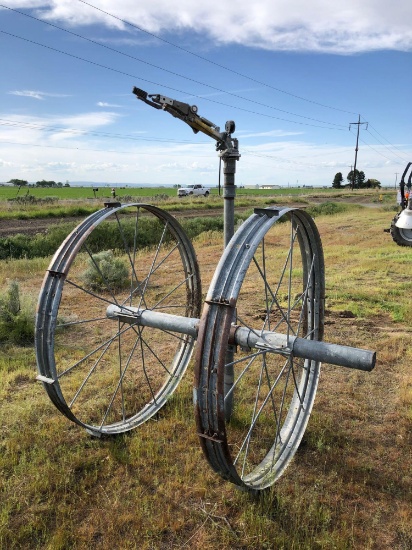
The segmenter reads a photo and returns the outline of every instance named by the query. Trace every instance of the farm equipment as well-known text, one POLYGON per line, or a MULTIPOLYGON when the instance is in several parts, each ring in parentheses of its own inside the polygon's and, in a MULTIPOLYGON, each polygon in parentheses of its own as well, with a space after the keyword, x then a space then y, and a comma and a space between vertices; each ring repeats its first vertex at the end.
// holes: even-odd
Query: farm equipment
POLYGON ((412 198, 411 189, 412 185, 411 181, 412 175, 412 168, 410 172, 406 184, 405 179, 412 163, 409 161, 402 175, 399 186, 398 196, 398 200, 401 210, 393 219, 389 230, 394 241, 401 246, 412 246, 412 198))
POLYGON ((155 416, 172 395, 184 375, 196 343, 194 388, 193 392, 197 431, 202 449, 211 467, 225 479, 251 492, 267 488, 277 480, 291 461, 302 439, 313 406, 318 384, 321 361, 367 372, 374 368, 376 357, 374 352, 323 342, 325 284, 323 251, 319 233, 312 219, 304 210, 280 207, 259 208, 234 232, 235 170, 240 156, 233 121, 228 121, 223 132, 214 124, 197 114, 197 107, 134 88, 135 97, 156 108, 164 110, 214 139, 224 167, 224 252, 218 264, 201 311, 202 292, 199 268, 193 246, 179 223, 167 212, 148 204, 111 202, 82 222, 67 238, 55 254, 46 273, 39 298, 36 320, 36 350, 38 377, 55 406, 68 418, 96 437, 127 432, 155 416), (114 260, 123 265, 124 278, 114 274, 114 260))

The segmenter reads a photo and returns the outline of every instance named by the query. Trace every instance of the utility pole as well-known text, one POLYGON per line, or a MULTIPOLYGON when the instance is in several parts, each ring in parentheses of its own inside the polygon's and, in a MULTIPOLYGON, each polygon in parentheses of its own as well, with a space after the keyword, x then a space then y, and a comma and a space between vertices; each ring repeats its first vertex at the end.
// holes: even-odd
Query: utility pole
POLYGON ((352 184, 351 189, 353 190, 354 189, 356 173, 357 157, 358 149, 359 133, 360 125, 366 124, 366 128, 367 130, 368 122, 360 122, 360 114, 358 117, 358 122, 354 122, 349 124, 349 130, 351 129, 351 125, 357 125, 357 135, 355 151, 355 156, 354 167, 352 175, 352 184))
POLYGON ((396 178, 395 179, 395 191, 396 189, 397 179, 398 173, 395 173, 396 178))

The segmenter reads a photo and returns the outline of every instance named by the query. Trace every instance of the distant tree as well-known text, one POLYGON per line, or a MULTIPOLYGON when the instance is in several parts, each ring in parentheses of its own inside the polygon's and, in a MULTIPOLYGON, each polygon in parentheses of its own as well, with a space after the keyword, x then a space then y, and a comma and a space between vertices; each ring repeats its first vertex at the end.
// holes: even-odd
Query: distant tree
POLYGON ((365 186, 365 173, 356 169, 355 172, 352 170, 348 173, 347 177, 347 181, 355 188, 364 188, 365 186))
POLYGON ((65 182, 64 187, 70 187, 70 185, 68 181, 66 181, 66 184, 65 182))
POLYGON ((379 188, 381 187, 381 183, 379 180, 375 179, 368 179, 365 183, 365 187, 368 188, 379 188))
POLYGON ((12 179, 7 183, 11 183, 16 186, 24 186, 28 185, 28 181, 19 179, 12 179))
POLYGON ((342 187, 342 183, 344 180, 343 176, 341 172, 337 172, 339 173, 336 173, 334 179, 332 183, 332 187, 337 189, 342 187))
POLYGON ((39 187, 57 187, 57 185, 55 181, 50 181, 43 180, 36 182, 36 186, 39 187))

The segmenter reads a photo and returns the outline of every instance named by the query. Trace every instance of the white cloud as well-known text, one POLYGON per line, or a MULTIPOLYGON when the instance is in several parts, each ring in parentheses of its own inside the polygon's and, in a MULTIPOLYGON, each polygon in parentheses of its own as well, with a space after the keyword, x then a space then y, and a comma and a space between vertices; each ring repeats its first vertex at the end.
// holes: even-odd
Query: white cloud
POLYGON ((339 5, 329 0, 313 0, 309 2, 302 0, 258 0, 252 4, 249 0, 238 0, 235 7, 229 10, 228 3, 217 0, 196 3, 191 0, 158 0, 154 2, 137 2, 133 0, 119 0, 115 3, 109 0, 99 0, 98 5, 102 12, 84 4, 67 0, 11 0, 7 3, 12 7, 38 8, 42 16, 51 20, 64 21, 74 26, 97 23, 112 27, 132 30, 118 19, 107 16, 103 10, 153 33, 161 33, 167 31, 192 31, 208 37, 219 43, 234 43, 277 51, 305 51, 339 53, 343 54, 388 49, 407 51, 412 50, 412 31, 410 24, 412 12, 410 0, 398 0, 389 4, 386 0, 347 0, 339 5))
POLYGON ((122 105, 113 104, 105 102, 102 102, 101 101, 97 102, 97 104, 98 107, 107 108, 120 108, 121 106, 122 105))
POLYGON ((24 90, 20 91, 12 91, 8 92, 10 95, 14 95, 24 97, 29 97, 34 99, 43 100, 47 97, 69 97, 68 95, 62 94, 58 94, 45 92, 30 90, 24 90))
POLYGON ((58 171, 66 171, 74 169, 76 166, 76 164, 72 162, 61 162, 55 161, 57 162, 50 162, 45 165, 44 168, 49 171, 49 170, 58 171))
MULTIPOLYGON (((85 147, 80 141, 83 135, 94 130, 99 130, 106 126, 110 126, 119 117, 116 113, 100 111, 101 112, 86 112, 75 115, 42 117, 7 114, 0 114, 0 118, 2 122, 0 126, 0 142, 12 142, 26 144, 49 146, 65 146, 68 140, 70 140, 70 146, 77 145, 85 147)), ((89 136, 90 148, 93 141, 93 136, 89 136)))

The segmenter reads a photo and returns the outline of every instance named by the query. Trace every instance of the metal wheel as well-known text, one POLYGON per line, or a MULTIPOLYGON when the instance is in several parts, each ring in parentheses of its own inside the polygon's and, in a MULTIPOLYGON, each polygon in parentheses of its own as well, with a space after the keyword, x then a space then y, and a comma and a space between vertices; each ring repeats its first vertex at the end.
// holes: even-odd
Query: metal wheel
POLYGON ((208 293, 201 321, 196 356, 195 381, 195 398, 197 427, 202 448, 210 464, 223 478, 251 491, 267 488, 282 474, 296 452, 305 430, 313 404, 318 383, 320 363, 313 360, 296 358, 290 350, 294 336, 321 341, 323 333, 324 295, 324 259, 319 234, 310 216, 303 211, 264 209, 256 211, 240 228, 230 242, 217 268, 208 293), (243 350, 239 347, 229 363, 227 350, 235 341, 235 331, 237 342, 242 341, 243 350), (232 388, 228 390, 227 376, 234 371, 232 388), (233 407, 229 415, 224 404, 233 398, 233 407), (288 223, 276 223, 283 215, 288 223))
POLYGON ((67 418, 84 427, 94 435, 121 433, 130 430, 152 417, 166 402, 177 386, 184 373, 190 359, 194 343, 194 337, 160 329, 139 326, 133 321, 125 321, 129 308, 145 311, 150 310, 198 318, 200 310, 201 290, 198 266, 193 248, 181 227, 172 216, 155 207, 142 204, 122 205, 115 203, 90 216, 71 233, 57 251, 47 271, 39 297, 36 325, 36 351, 39 376, 52 402, 67 418), (109 314, 112 308, 121 308, 122 315, 109 314))
POLYGON ((412 229, 397 228, 396 223, 399 217, 398 213, 393 219, 391 223, 390 232, 394 242, 400 246, 405 246, 412 247, 412 229))

